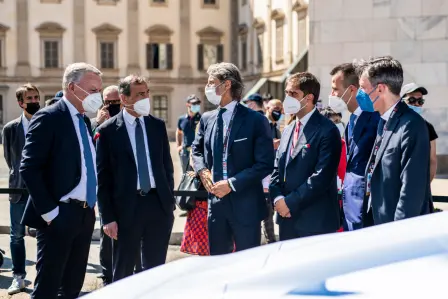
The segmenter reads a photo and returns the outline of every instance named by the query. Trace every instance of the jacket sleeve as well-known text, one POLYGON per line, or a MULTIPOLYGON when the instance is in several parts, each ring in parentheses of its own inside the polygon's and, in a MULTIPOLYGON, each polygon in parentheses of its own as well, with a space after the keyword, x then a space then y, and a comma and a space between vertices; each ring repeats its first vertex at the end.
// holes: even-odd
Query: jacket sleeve
POLYGON ((163 144, 163 162, 165 169, 166 178, 169 184, 170 190, 172 193, 174 190, 174 169, 171 155, 170 150, 169 142, 167 134, 166 127, 165 123, 163 123, 163 139, 164 137, 163 144))
POLYGON ((51 115, 46 112, 41 110, 33 116, 30 122, 25 145, 22 152, 22 158, 20 168, 20 173, 30 194, 34 206, 36 210, 40 215, 44 215, 50 212, 57 210, 59 199, 55 199, 49 191, 47 187, 47 183, 44 179, 44 173, 47 163, 51 158, 51 152, 54 140, 54 126, 57 126, 52 119, 51 115))
POLYGON ((202 117, 198 126, 197 132, 195 138, 195 139, 192 145, 192 153, 193 167, 195 172, 197 172, 207 167, 204 155, 204 147, 205 125, 205 121, 206 121, 204 117, 202 117))
POLYGON ((423 204, 427 197, 426 190, 423 186, 428 182, 429 178, 430 145, 428 131, 423 120, 421 122, 412 120, 405 125, 400 144, 402 153, 401 158, 401 175, 400 173, 401 185, 400 195, 395 213, 394 220, 399 220, 420 215, 423 204))
POLYGON ((339 131, 336 126, 331 126, 321 137, 318 150, 318 158, 314 172, 305 182, 285 197, 285 201, 292 214, 298 210, 302 206, 313 200, 318 200, 320 195, 328 190, 332 183, 336 184, 336 178, 341 152, 341 139, 339 131))
POLYGON ((8 125, 3 128, 2 137, 2 141, 4 153, 4 157, 7 164, 10 170, 12 168, 11 157, 11 148, 10 150, 11 142, 11 137, 12 129, 10 125, 8 125))
POLYGON ((98 190, 97 194, 99 211, 102 222, 103 225, 108 224, 117 220, 112 205, 112 195, 114 187, 113 184, 113 172, 111 168, 109 138, 106 128, 108 127, 100 127, 97 132, 96 149, 97 177, 98 175, 98 190))
POLYGON ((234 188, 234 192, 238 192, 244 190, 246 186, 254 183, 255 182, 260 182, 273 171, 274 165, 274 151, 270 127, 267 119, 263 116, 259 116, 260 121, 257 119, 254 120, 257 122, 254 126, 254 144, 253 148, 254 154, 254 163, 251 168, 247 168, 237 174, 233 177, 228 179, 234 188))
POLYGON ((278 149, 276 155, 276 156, 274 164, 274 168, 270 179, 269 190, 269 194, 272 201, 279 196, 283 196, 282 192, 281 191, 281 183, 279 169, 279 164, 280 158, 282 153, 278 149))

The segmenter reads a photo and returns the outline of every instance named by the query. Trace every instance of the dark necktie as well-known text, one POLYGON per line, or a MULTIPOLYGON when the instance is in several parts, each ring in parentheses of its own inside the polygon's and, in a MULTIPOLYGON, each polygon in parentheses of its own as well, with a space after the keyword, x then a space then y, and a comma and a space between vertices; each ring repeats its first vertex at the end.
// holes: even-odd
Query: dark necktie
POLYGON ((348 136, 350 140, 353 136, 354 129, 356 118, 357 120, 357 115, 356 115, 352 113, 350 116, 348 131, 349 136, 348 136))
POLYGON ((221 108, 218 113, 216 126, 215 130, 213 154, 213 178, 214 182, 217 182, 223 180, 223 157, 224 129, 223 114, 226 110, 225 108, 221 108))
POLYGON ((93 158, 90 145, 89 140, 88 141, 89 136, 87 133, 87 127, 85 123, 83 115, 77 114, 80 133, 82 141, 83 146, 83 150, 84 162, 87 170, 86 173, 87 177, 86 194, 86 200, 89 207, 94 208, 96 200, 96 195, 97 179, 95 174, 93 158))
POLYGON ((137 162, 138 174, 140 185, 140 189, 144 192, 149 192, 151 188, 150 178, 149 173, 148 164, 145 145, 144 143, 145 141, 141 124, 139 118, 134 119, 136 123, 135 136, 136 146, 137 162))
POLYGON ((385 120, 382 118, 381 118, 378 125, 377 132, 377 136, 378 134, 377 138, 382 136, 383 134, 385 124, 385 120))
POLYGON ((277 136, 276 123, 270 123, 272 135, 273 139, 277 139, 277 136))

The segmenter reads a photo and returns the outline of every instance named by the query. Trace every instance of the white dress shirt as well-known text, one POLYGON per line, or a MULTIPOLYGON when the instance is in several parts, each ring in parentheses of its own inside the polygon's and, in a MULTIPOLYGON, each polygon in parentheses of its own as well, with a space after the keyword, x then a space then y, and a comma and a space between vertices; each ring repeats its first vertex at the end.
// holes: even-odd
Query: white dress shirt
POLYGON ((22 113, 22 118, 21 120, 24 133, 25 137, 27 133, 29 128, 29 121, 26 117, 24 113, 22 113))
POLYGON ((398 100, 394 105, 392 105, 382 116, 381 114, 381 118, 387 122, 389 119, 392 113, 392 112, 396 106, 399 102, 398 100))
MULTIPOLYGON (((137 190, 140 190, 140 183, 138 173, 138 164, 136 148, 136 140, 135 136, 136 122, 136 118, 130 114, 124 108, 123 112, 123 116, 133 151, 134 156, 137 169, 137 187, 136 185, 137 190)), ((150 157, 149 152, 149 147, 145 123, 144 117, 140 116, 139 118, 143 133, 144 138, 145 150, 146 154, 149 173, 151 188, 155 188, 156 186, 150 157)))
POLYGON ((363 112, 361 108, 359 107, 353 112, 354 116, 355 114, 356 116, 354 123, 354 127, 355 126, 359 117, 362 113, 363 112))
MULTIPOLYGON (((231 120, 231 118, 233 114, 237 104, 237 101, 233 101, 222 108, 226 109, 222 116, 224 125, 223 128, 224 132, 223 133, 223 138, 227 137, 226 136, 226 133, 231 120)), ((227 172, 227 168, 223 166, 223 178, 224 180, 228 180, 228 182, 230 186, 233 191, 236 191, 232 183, 228 178, 226 174, 227 172)), ((224 154, 227 160, 228 153, 227 153, 230 136, 229 136, 228 136, 226 148, 226 152, 224 154)), ((230 135, 230 131, 229 134, 230 135)))
MULTIPOLYGON (((313 109, 313 110, 308 113, 300 119, 296 121, 296 125, 297 125, 297 121, 300 121, 301 125, 300 126, 298 142, 297 146, 302 146, 304 145, 300 143, 303 142, 303 132, 305 127, 312 115, 316 110, 316 108, 313 109)), ((286 165, 287 165, 290 158, 289 154, 291 149, 292 143, 292 139, 288 147, 286 160, 285 167, 285 175, 286 173, 286 165)), ((284 196, 277 196, 274 200, 274 205, 279 200, 284 198, 284 196)), ((294 138, 294 134, 295 126, 291 137, 294 138)))
MULTIPOLYGON (((78 116, 79 112, 64 96, 62 99, 69 110, 76 133, 78 141, 80 147, 81 173, 81 178, 79 183, 72 191, 65 195, 59 200, 62 202, 69 202, 69 199, 75 199, 81 201, 86 201, 87 193, 87 169, 85 164, 84 153, 84 149, 81 135, 80 131, 79 120, 78 116)), ((59 207, 56 207, 55 209, 47 213, 42 215, 43 219, 48 222, 53 220, 57 216, 59 212, 59 207)), ((91 150, 95 175, 97 175, 96 164, 96 152, 92 142, 91 138, 87 138, 89 139, 90 150, 91 150)), ((87 136, 90 136, 88 129, 86 125, 82 128, 85 129, 87 136)))

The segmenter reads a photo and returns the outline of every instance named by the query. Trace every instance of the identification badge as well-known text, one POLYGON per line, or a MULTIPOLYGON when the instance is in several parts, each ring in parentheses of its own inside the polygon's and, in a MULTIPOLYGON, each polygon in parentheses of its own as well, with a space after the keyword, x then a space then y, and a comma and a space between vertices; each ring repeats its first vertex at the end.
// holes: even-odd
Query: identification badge
POLYGON ((366 192, 366 195, 369 196, 371 192, 371 183, 372 173, 368 173, 367 176, 366 192))

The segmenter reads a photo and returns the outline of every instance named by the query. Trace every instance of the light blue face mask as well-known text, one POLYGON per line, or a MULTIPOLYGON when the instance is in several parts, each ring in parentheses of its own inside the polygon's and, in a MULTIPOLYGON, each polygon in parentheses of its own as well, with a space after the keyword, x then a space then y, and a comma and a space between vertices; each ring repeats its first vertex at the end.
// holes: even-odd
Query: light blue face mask
POLYGON ((201 108, 200 105, 192 105, 190 109, 193 113, 199 113, 201 108))
POLYGON ((422 112, 422 107, 415 106, 407 104, 409 105, 407 106, 416 112, 416 113, 421 114, 422 112))

